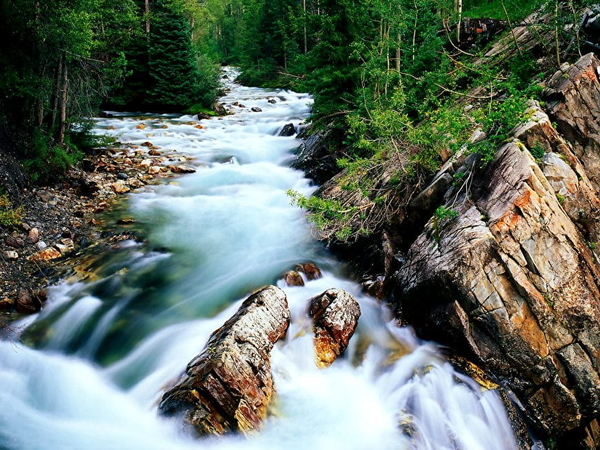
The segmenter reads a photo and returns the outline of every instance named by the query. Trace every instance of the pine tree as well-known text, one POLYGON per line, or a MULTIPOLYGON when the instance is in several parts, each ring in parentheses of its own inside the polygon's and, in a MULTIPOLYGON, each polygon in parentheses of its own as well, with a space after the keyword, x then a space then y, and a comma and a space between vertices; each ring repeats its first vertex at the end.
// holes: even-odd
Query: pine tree
POLYGON ((149 71, 151 86, 148 92, 148 104, 155 108, 171 111, 180 111, 198 102, 200 95, 198 87, 200 76, 192 46, 190 25, 182 10, 173 0, 158 0, 152 4, 152 20, 150 29, 148 49, 149 59, 149 71))

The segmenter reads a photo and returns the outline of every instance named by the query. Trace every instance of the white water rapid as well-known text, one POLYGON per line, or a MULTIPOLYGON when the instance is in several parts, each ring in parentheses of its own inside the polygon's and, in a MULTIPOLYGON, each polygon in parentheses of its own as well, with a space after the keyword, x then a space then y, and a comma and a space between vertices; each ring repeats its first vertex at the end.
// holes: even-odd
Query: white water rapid
POLYGON ((278 131, 287 123, 301 124, 310 111, 311 98, 303 94, 243 87, 226 80, 230 92, 220 101, 242 103, 246 108, 231 106, 234 115, 202 121, 202 130, 190 125, 191 116, 121 115, 97 120, 97 131, 137 145, 149 140, 165 152, 177 151, 192 158, 198 171, 130 195, 129 208, 148 237, 146 245, 127 241, 113 252, 102 256, 95 281, 63 283, 51 289, 49 302, 43 312, 21 324, 25 328, 21 342, 0 342, 0 448, 20 450, 118 449, 129 450, 203 449, 320 450, 426 449, 505 450, 517 447, 499 395, 451 369, 436 345, 417 340, 410 329, 395 327, 385 306, 362 294, 358 286, 344 277, 342 265, 326 253, 313 237, 303 212, 290 204, 286 191, 292 188, 308 196, 314 189, 302 173, 287 167, 299 142, 295 137, 277 137, 278 131), (288 295, 293 321, 286 341, 274 347, 272 359, 277 395, 275 413, 268 418, 261 433, 194 440, 180 433, 178 423, 157 416, 157 404, 165 388, 203 347, 211 332, 226 322, 250 292, 266 284, 278 284, 288 295), (331 287, 343 288, 355 296, 363 308, 359 327, 345 356, 325 370, 316 369, 306 311, 308 299, 331 287), (278 280, 283 272, 304 261, 315 261, 325 276, 302 287, 284 287, 278 280), (250 107, 261 107, 261 112, 250 112, 250 107))

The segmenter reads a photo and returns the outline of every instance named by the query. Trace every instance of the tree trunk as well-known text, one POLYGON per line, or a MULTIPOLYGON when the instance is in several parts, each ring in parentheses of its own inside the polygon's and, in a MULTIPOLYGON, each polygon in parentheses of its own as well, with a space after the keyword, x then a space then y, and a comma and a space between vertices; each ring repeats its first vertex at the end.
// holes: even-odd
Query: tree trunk
POLYGON ((144 10, 145 16, 145 30, 146 34, 150 34, 150 4, 149 0, 145 0, 144 6, 145 6, 144 10))
POLYGON ((64 138, 66 133, 67 117, 68 88, 68 71, 66 59, 63 55, 62 59, 62 63, 63 67, 62 72, 62 90, 60 98, 60 117, 59 126, 58 141, 59 145, 64 144, 64 138))

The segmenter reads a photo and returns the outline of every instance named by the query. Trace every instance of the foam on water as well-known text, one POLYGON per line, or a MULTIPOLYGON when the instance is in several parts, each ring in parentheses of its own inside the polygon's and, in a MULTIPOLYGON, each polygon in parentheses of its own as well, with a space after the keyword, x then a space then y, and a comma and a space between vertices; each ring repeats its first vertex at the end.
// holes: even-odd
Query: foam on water
POLYGON ((285 167, 299 141, 275 135, 288 122, 300 127, 310 110, 311 98, 294 92, 242 87, 228 80, 229 93, 222 99, 236 114, 202 121, 202 128, 192 127, 193 116, 115 114, 112 118, 97 119, 97 130, 137 145, 149 140, 166 152, 177 151, 192 158, 198 172, 181 177, 175 183, 146 188, 130 196, 131 211, 148 234, 148 245, 126 243, 106 257, 95 282, 60 285, 52 289, 45 311, 17 325, 27 328, 21 337, 32 346, 0 341, 0 447, 10 449, 257 449, 268 450, 291 449, 508 449, 516 447, 502 403, 493 391, 484 391, 472 380, 453 371, 434 344, 419 341, 409 328, 398 328, 383 305, 362 294, 358 286, 344 277, 344 269, 313 239, 303 211, 291 206, 286 191, 291 188, 308 195, 315 189, 301 172, 285 167), (261 432, 244 437, 207 438, 197 441, 181 434, 177 422, 159 418, 155 410, 164 390, 202 348, 212 332, 227 320, 251 291, 267 284, 277 284, 286 291, 293 319, 286 340, 277 344, 271 356, 278 398, 261 432), (346 354, 325 371, 315 367, 307 300, 333 286, 351 292, 361 304, 362 314, 357 332, 346 354), (300 287, 285 287, 280 279, 283 272, 306 260, 315 261, 325 275, 300 287))

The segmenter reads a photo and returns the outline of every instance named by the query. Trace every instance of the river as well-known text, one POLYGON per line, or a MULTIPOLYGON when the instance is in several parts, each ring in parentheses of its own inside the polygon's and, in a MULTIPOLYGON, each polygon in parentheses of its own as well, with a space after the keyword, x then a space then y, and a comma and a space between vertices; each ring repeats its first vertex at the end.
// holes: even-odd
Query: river
POLYGON ((315 188, 301 173, 288 167, 300 142, 294 137, 276 136, 285 123, 302 124, 310 112, 311 99, 308 95, 285 91, 242 87, 232 82, 233 71, 226 69, 228 93, 222 99, 236 114, 202 121, 202 128, 193 127, 191 116, 121 114, 96 120, 96 130, 136 146, 149 140, 164 153, 176 151, 191 158, 197 172, 141 189, 129 197, 127 207, 143 230, 146 242, 123 241, 115 250, 99 256, 93 277, 86 281, 67 280, 51 289, 47 306, 41 313, 20 323, 23 342, 0 342, 0 448, 21 450, 92 449, 312 449, 428 449, 503 450, 517 447, 500 396, 453 370, 436 345, 418 340, 410 328, 398 328, 385 306, 361 293, 359 286, 346 277, 343 264, 333 258, 313 236, 303 211, 291 205, 286 190, 293 189, 308 196, 315 188), (286 291, 293 319, 286 340, 275 347, 271 356, 278 403, 259 434, 194 440, 182 434, 177 423, 157 416, 157 404, 169 383, 176 379, 214 331, 230 317, 249 293, 265 284, 276 284, 286 291), (306 314, 307 300, 331 287, 343 288, 355 296, 363 309, 358 329, 345 356, 326 369, 318 370, 314 363, 311 334, 306 314), (315 261, 325 276, 302 287, 285 287, 281 280, 282 273, 305 261, 315 261))

